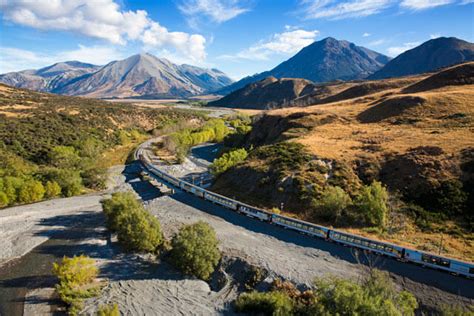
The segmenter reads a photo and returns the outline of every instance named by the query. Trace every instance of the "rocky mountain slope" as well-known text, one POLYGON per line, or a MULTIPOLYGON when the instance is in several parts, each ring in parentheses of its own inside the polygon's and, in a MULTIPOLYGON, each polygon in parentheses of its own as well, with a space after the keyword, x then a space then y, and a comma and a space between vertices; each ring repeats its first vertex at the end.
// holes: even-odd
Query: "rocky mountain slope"
POLYGON ((248 77, 244 78, 237 82, 218 91, 219 94, 227 94, 237 90, 245 86, 250 83, 256 82, 270 76, 278 78, 303 78, 317 83, 334 81, 335 80, 345 80, 362 79, 373 73, 383 67, 391 58, 368 49, 343 40, 341 41, 328 37, 328 38, 315 42, 304 48, 294 56, 271 70, 248 77))
POLYGON ((381 69, 369 77, 369 79, 379 79, 396 77, 423 73, 433 71, 438 69, 456 64, 474 60, 474 44, 452 37, 448 38, 444 37, 434 39, 430 40, 416 47, 401 54, 389 62, 381 69))
POLYGON ((4 83, 11 86, 45 92, 54 92, 55 90, 68 84, 71 80, 96 71, 100 68, 100 66, 74 61, 67 61, 58 63, 36 70, 26 70, 18 72, 13 72, 0 75, 0 82, 4 83))
POLYGON ((217 69, 205 69, 189 65, 177 65, 165 59, 161 59, 149 54, 138 54, 123 60, 112 62, 102 67, 75 62, 59 63, 36 71, 30 70, 0 75, 0 82, 13 86, 54 93, 77 96, 85 96, 99 98, 113 98, 142 97, 151 98, 186 97, 201 94, 221 88, 231 83, 231 79, 217 69))
MULTIPOLYGON (((267 208, 284 206, 285 211, 308 220, 318 219, 317 223, 326 223, 318 215, 315 203, 327 186, 338 186, 354 198, 362 186, 376 180, 382 182, 395 197, 399 198, 409 206, 397 205, 389 232, 386 236, 372 236, 435 252, 439 247, 439 231, 447 233, 443 252, 451 256, 471 259, 474 254, 472 236, 474 200, 474 107, 473 62, 446 69, 438 73, 354 84, 340 83, 341 87, 331 86, 319 105, 279 109, 267 111, 253 124, 251 132, 239 143, 233 145, 237 148, 246 147, 250 154, 247 159, 222 174, 216 180, 212 190, 267 208)), ((325 224, 345 227, 348 222, 338 221, 325 224)))

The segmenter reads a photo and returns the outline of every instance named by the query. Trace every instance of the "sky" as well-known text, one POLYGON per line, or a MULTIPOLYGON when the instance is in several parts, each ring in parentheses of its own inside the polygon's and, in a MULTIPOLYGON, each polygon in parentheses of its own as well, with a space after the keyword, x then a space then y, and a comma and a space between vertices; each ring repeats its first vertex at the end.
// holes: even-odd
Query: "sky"
POLYGON ((218 68, 235 80, 270 69, 297 53, 300 49, 316 41, 329 37, 346 40, 393 57, 430 39, 442 36, 454 36, 474 43, 474 0, 234 0, 0 0, 0 73, 39 68, 61 61, 74 60, 101 65, 139 53, 147 52, 161 58, 166 58, 178 64, 184 63, 209 68, 218 68))

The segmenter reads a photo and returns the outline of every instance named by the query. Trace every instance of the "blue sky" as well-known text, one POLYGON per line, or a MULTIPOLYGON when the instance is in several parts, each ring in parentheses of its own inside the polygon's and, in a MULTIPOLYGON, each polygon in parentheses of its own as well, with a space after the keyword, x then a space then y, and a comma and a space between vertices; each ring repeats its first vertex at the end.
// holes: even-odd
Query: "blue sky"
POLYGON ((235 79, 270 69, 293 55, 303 47, 329 36, 347 40, 393 57, 431 38, 442 36, 453 36, 474 42, 474 0, 216 0, 0 0, 0 73, 42 67, 58 61, 77 60, 98 64, 124 58, 136 53, 149 52, 159 57, 164 57, 176 62, 220 69, 235 79))

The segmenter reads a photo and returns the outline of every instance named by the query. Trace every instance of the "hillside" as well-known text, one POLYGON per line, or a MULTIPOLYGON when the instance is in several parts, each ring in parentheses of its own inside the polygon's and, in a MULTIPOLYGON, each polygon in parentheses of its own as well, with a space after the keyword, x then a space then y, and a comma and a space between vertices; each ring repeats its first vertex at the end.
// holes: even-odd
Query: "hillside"
POLYGON ((300 78, 312 81, 316 83, 327 82, 338 80, 351 80, 364 78, 383 67, 391 58, 346 41, 340 41, 330 37, 315 42, 304 48, 291 58, 268 71, 244 78, 216 92, 225 95, 242 88, 249 84, 262 80, 267 77, 272 76, 276 78, 300 78))
POLYGON ((325 98, 333 101, 305 107, 296 107, 267 111, 253 124, 252 131, 241 141, 234 142, 231 146, 248 148, 248 158, 219 176, 212 188, 217 191, 267 208, 284 206, 284 211, 290 215, 391 241, 426 250, 437 251, 439 247, 439 234, 444 233, 442 252, 453 257, 474 258, 473 226, 474 192, 474 93, 472 64, 468 63, 429 75, 380 81, 381 85, 367 82, 340 89, 325 98), (341 214, 319 214, 318 201, 329 187, 341 187, 355 203, 363 187, 375 180, 380 181, 389 189, 392 210, 388 217, 389 226, 379 231, 362 220, 356 209, 349 208, 341 214))
POLYGON ((66 62, 57 64, 37 70, 28 70, 0 75, 0 82, 17 87, 74 96, 84 96, 98 98, 123 98, 132 97, 155 98, 177 98, 193 96, 216 90, 232 83, 231 79, 217 69, 205 69, 189 65, 177 65, 165 59, 161 59, 149 54, 137 54, 123 60, 112 62, 102 67, 76 62, 66 62))
POLYGON ((444 37, 434 39, 430 40, 416 47, 401 54, 389 62, 381 69, 369 77, 369 79, 379 79, 397 77, 423 73, 437 70, 437 69, 474 60, 474 44, 452 37, 448 38, 444 37))
POLYGON ((0 84, 0 208, 10 205, 29 203, 58 196, 70 196, 103 188, 105 184, 105 167, 123 163, 134 146, 148 137, 147 132, 160 129, 171 125, 203 120, 202 116, 191 112, 168 109, 154 109, 131 106, 127 104, 113 103, 91 99, 54 95, 15 88, 0 84))

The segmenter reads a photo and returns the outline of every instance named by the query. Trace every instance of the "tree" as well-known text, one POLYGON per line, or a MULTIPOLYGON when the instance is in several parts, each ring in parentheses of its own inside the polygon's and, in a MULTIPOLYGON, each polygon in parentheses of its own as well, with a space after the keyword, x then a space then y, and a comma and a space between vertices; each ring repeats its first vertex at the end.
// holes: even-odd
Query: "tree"
POLYGON ((224 172, 238 163, 246 159, 248 155, 247 151, 243 148, 234 150, 224 154, 220 157, 214 160, 210 168, 212 175, 218 175, 224 172))
POLYGON ((18 194, 18 201, 21 203, 31 203, 39 201, 43 199, 45 193, 45 189, 41 182, 38 181, 33 179, 28 179, 30 180, 25 181, 23 185, 21 187, 18 194))
POLYGON ((153 216, 144 210, 140 208, 138 209, 132 209, 124 213, 119 217, 118 238, 119 241, 127 250, 132 251, 157 253, 163 241, 163 236, 161 230, 159 221, 153 216))
POLYGON ((106 217, 107 221, 108 228, 113 231, 117 231, 121 225, 120 218, 122 214, 127 212, 133 209, 139 209, 140 205, 133 193, 129 192, 119 192, 112 194, 112 198, 101 201, 104 213, 106 217))
POLYGON ((316 203, 316 216, 322 218, 326 220, 335 221, 339 218, 343 210, 345 210, 352 202, 350 196, 341 188, 337 186, 327 186, 323 192, 321 197, 316 203))
POLYGON ((45 197, 48 198, 53 198, 59 196, 61 193, 61 188, 59 184, 55 181, 47 181, 45 185, 45 197))
POLYGON ((218 241, 214 229, 207 223, 201 221, 194 224, 182 227, 177 235, 172 240, 172 249, 170 255, 170 260, 174 265, 185 273, 193 275, 203 280, 207 280, 213 272, 219 261, 221 256, 218 247, 218 241))
POLYGON ((56 146, 51 150, 50 155, 50 163, 54 166, 58 168, 67 169, 73 169, 77 168, 80 162, 80 158, 75 148, 71 146, 56 146))
POLYGON ((14 204, 17 200, 18 196, 18 192, 22 186, 24 182, 24 180, 20 178, 7 176, 8 177, 4 177, 3 182, 4 189, 3 190, 7 197, 10 205, 14 204))
POLYGON ((60 185, 62 193, 64 196, 68 197, 80 194, 83 188, 82 179, 79 172, 77 171, 66 169, 60 169, 54 168, 46 171, 45 178, 51 181, 55 181, 60 185))
POLYGON ((378 226, 382 228, 386 227, 388 214, 388 191, 384 188, 380 182, 375 181, 369 186, 364 186, 361 192, 356 200, 356 204, 357 208, 364 218, 366 222, 370 225, 378 226))
POLYGON ((120 316, 120 312, 119 309, 118 304, 114 303, 115 304, 103 305, 99 306, 98 310, 96 314, 98 316, 120 316))

